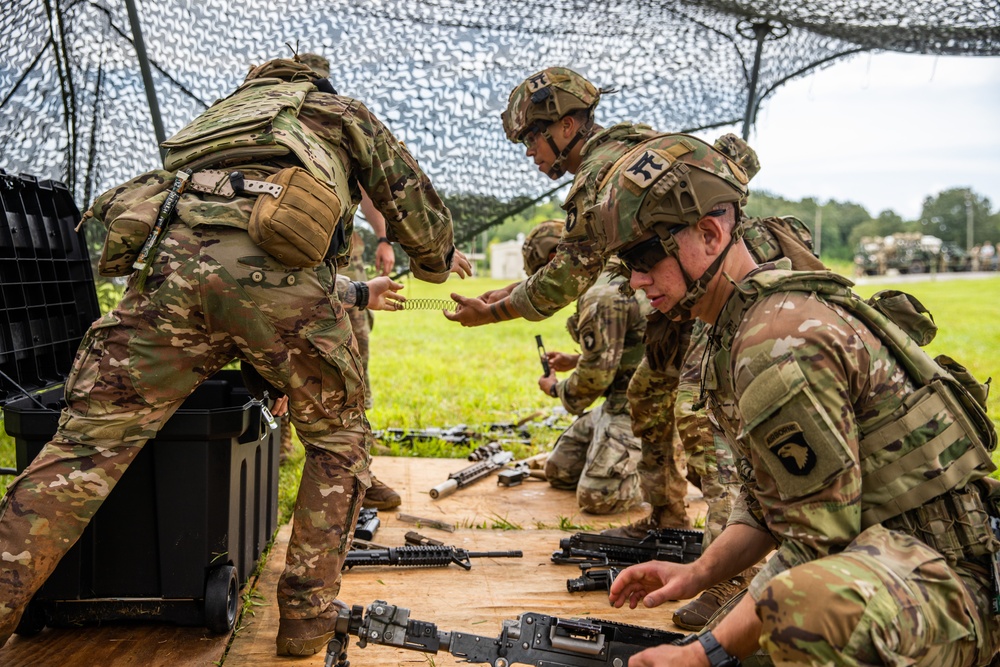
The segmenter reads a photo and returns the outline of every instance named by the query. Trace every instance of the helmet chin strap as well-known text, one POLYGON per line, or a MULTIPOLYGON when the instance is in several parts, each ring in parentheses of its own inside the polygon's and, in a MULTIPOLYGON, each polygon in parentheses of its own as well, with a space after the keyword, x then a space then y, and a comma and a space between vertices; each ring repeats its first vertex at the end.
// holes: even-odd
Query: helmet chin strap
POLYGON ((685 281, 686 292, 682 299, 664 315, 671 320, 691 320, 691 312, 696 303, 706 294, 708 284, 714 277, 721 267, 729 251, 743 236, 743 227, 741 219, 734 227, 729 241, 717 258, 703 273, 698 279, 692 279, 681 262, 679 252, 679 246, 671 236, 671 243, 661 240, 667 252, 675 258, 685 281))
POLYGON ((593 114, 591 110, 591 122, 588 122, 586 131, 583 127, 579 128, 573 137, 564 148, 559 149, 549 130, 550 125, 543 130, 542 134, 556 158, 546 173, 552 179, 556 179, 567 173, 564 164, 576 144, 589 138, 594 133, 593 114))

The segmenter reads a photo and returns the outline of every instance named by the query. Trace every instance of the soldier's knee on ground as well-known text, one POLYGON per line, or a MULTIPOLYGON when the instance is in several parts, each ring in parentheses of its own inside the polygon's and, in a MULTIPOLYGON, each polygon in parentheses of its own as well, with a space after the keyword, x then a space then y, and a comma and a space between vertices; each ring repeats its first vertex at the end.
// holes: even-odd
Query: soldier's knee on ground
POLYGON ((554 463, 550 460, 545 463, 545 475, 551 486, 554 488, 565 490, 572 490, 577 487, 578 477, 571 474, 568 471, 554 463))

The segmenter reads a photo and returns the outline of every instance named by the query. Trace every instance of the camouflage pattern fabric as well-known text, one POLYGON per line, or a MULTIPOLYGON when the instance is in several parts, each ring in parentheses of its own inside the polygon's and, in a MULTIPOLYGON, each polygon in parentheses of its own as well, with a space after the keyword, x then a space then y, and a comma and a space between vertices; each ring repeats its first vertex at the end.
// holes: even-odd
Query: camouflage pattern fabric
POLYGON ((581 414, 600 397, 605 397, 608 412, 624 414, 628 410, 626 392, 630 380, 644 353, 643 336, 647 316, 652 309, 644 295, 624 296, 618 289, 624 278, 605 271, 599 278, 596 284, 579 299, 576 312, 566 323, 572 339, 579 344, 581 352, 576 368, 568 378, 558 383, 557 392, 565 407, 572 414, 581 414))
POLYGON ((627 390, 633 434, 641 440, 641 457, 638 466, 644 499, 652 505, 660 527, 691 528, 685 504, 688 482, 679 470, 673 446, 675 430, 674 413, 679 378, 663 372, 655 372, 651 369, 648 358, 644 356, 632 378, 627 390))
MULTIPOLYGON (((362 366, 347 316, 335 292, 333 269, 325 264, 309 269, 288 269, 259 249, 245 232, 252 200, 186 192, 151 264, 141 290, 134 274, 118 307, 88 329, 66 384, 66 404, 54 439, 12 484, 0 507, 0 645, 13 632, 24 606, 76 540, 138 451, 201 382, 235 358, 247 359, 268 382, 288 395, 291 421, 307 451, 286 563, 277 594, 282 618, 306 619, 330 613, 340 586, 340 571, 365 490, 370 486, 369 453, 372 437, 364 411, 364 384, 362 366)), ((308 93, 298 117, 320 140, 330 142, 348 161, 342 167, 350 172, 352 200, 359 201, 356 177, 387 220, 388 233, 410 253, 415 276, 442 283, 448 275, 453 247, 450 215, 407 150, 357 101, 330 94, 308 93)))
POLYGON ((0 639, 11 632, 21 609, 77 538, 146 440, 152 437, 196 386, 235 357, 248 359, 266 380, 289 396, 292 422, 308 452, 295 511, 295 522, 279 596, 283 617, 309 618, 329 609, 339 589, 341 564, 368 479, 370 429, 364 414, 361 366, 343 306, 330 297, 334 278, 328 266, 291 271, 260 251, 244 231, 203 226, 193 229, 175 221, 162 242, 144 292, 129 288, 118 307, 95 323, 87 333, 65 386, 67 404, 54 439, 12 485, 3 503, 0 536, 3 569, 0 578, 0 639))
POLYGON ((641 489, 636 467, 641 454, 639 440, 632 435, 625 393, 633 373, 643 357, 643 334, 650 307, 644 295, 625 296, 618 289, 624 278, 605 271, 596 284, 579 298, 576 312, 567 323, 572 338, 580 345, 581 354, 573 374, 557 384, 557 393, 568 411, 579 414, 601 397, 605 397, 604 403, 578 419, 558 439, 546 467, 548 480, 557 488, 576 488, 581 510, 597 514, 618 512, 642 501, 641 489))
MULTIPOLYGON (((371 311, 352 308, 347 310, 364 369, 365 393, 365 410, 371 409, 373 405, 373 398, 368 369, 369 355, 369 339, 374 318, 371 311)), ((361 235, 355 232, 353 236, 350 263, 344 273, 354 281, 367 281, 368 277, 363 262, 364 243, 361 235)))
POLYGON ((701 398, 701 364, 708 346, 709 325, 695 320, 687 351, 684 356, 674 411, 675 422, 686 455, 688 480, 701 490, 707 506, 703 547, 707 547, 722 531, 728 522, 734 500, 739 493, 740 483, 734 472, 734 461, 730 449, 718 427, 713 424, 704 406, 697 408, 701 398))
POLYGON ((588 235, 587 226, 582 219, 593 206, 603 173, 610 165, 636 145, 656 135, 655 131, 645 125, 622 123, 600 131, 585 143, 581 152, 581 163, 562 208, 566 211, 565 232, 552 260, 538 272, 516 286, 510 294, 511 302, 520 314, 529 321, 541 321, 574 301, 594 283, 604 268, 606 255, 602 246, 588 235))
MULTIPOLYGON (((863 476, 892 463, 900 447, 868 452, 859 447, 859 436, 896 415, 917 390, 902 366, 879 337, 848 311, 812 292, 777 292, 759 296, 749 284, 753 274, 738 287, 719 317, 717 327, 720 336, 705 377, 712 410, 733 448, 743 486, 730 521, 766 528, 778 542, 777 550, 750 584, 750 592, 766 625, 763 639, 779 664, 798 661, 821 665, 837 651, 839 664, 986 665, 1000 647, 1000 628, 988 607, 986 560, 1000 546, 987 528, 984 502, 975 488, 952 489, 924 506, 942 505, 942 510, 909 513, 862 531, 862 509, 877 504, 874 497, 885 490, 862 484, 863 476), (934 520, 914 540, 914 525, 924 516, 948 517, 948 521, 934 520), (912 515, 915 523, 901 520, 912 515)), ((932 441, 954 421, 945 413, 933 415, 909 432, 905 449, 932 441)), ((930 460, 923 464, 926 473, 939 463, 930 460)))
POLYGON ((639 441, 631 432, 631 423, 628 413, 610 413, 603 403, 579 418, 560 436, 545 465, 546 478, 554 488, 576 490, 577 502, 583 512, 598 515, 622 512, 639 504, 643 500, 637 466, 641 454, 639 441))
POLYGON ((553 122, 577 110, 594 108, 598 103, 601 93, 591 82, 572 70, 560 67, 552 67, 533 74, 511 91, 508 102, 507 108, 501 115, 505 133, 511 142, 517 142, 536 121, 553 122), (538 101, 539 93, 544 90, 548 92, 541 92, 542 99, 538 101))

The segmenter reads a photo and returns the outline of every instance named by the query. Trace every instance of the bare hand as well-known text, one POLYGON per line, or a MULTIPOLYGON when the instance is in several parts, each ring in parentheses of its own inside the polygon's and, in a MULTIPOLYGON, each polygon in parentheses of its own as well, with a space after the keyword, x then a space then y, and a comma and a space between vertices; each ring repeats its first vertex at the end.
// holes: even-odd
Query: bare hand
POLYGON ((492 323, 496 320, 491 313, 488 304, 477 298, 471 297, 466 297, 453 293, 450 297, 459 304, 456 312, 443 311, 445 317, 452 321, 459 322, 462 326, 471 327, 492 323))
POLYGON ((662 645, 646 649, 634 655, 629 659, 628 667, 708 667, 710 663, 704 650, 699 642, 684 646, 662 645))
POLYGON ((288 402, 289 400, 287 395, 284 395, 275 400, 274 404, 270 411, 273 417, 280 417, 284 416, 288 409, 288 402))
POLYGON ((488 291, 477 297, 482 300, 487 304, 499 301, 509 296, 513 290, 519 283, 513 283, 505 287, 488 291))
POLYGON ((456 248, 453 255, 450 271, 463 279, 468 276, 472 276, 472 269, 471 264, 464 254, 456 248))
POLYGON ((547 395, 552 396, 552 387, 559 383, 554 372, 552 372, 547 375, 542 375, 538 381, 538 385, 541 391, 547 395))
POLYGON ((375 255, 375 264, 376 272, 381 276, 387 276, 395 265, 395 255, 391 243, 378 243, 375 255))
POLYGON ((622 571, 611 586, 609 600, 614 607, 620 608, 627 602, 632 610, 641 602, 647 608, 655 607, 669 600, 677 600, 690 598, 700 592, 689 574, 691 566, 661 561, 650 561, 631 566, 622 571))
POLYGON ((576 368, 580 355, 576 354, 569 354, 558 352, 547 352, 546 356, 552 370, 559 372, 567 372, 576 368))
POLYGON ((406 299, 403 295, 398 294, 398 291, 402 289, 405 285, 392 281, 389 277, 381 276, 373 279, 367 282, 369 289, 369 300, 367 308, 371 310, 388 310, 390 311, 401 310, 406 299))

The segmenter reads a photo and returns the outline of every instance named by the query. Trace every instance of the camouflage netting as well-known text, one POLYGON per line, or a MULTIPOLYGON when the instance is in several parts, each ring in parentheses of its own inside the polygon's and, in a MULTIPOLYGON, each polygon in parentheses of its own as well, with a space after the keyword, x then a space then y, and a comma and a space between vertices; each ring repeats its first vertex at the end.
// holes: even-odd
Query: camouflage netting
MULTIPOLYGON (((1000 11, 995 0, 789 0, 775 1, 677 0, 585 1, 397 0, 263 0, 235 3, 224 0, 136 0, 167 137, 240 82, 250 64, 291 54, 286 42, 330 57, 331 79, 340 92, 362 99, 405 141, 455 208, 461 238, 503 217, 505 213, 552 188, 517 147, 505 141, 499 116, 510 90, 527 75, 552 64, 572 67, 600 85, 621 89, 601 102, 597 121, 640 120, 664 130, 704 131, 743 120, 757 43, 754 26, 768 20, 774 28, 764 40, 757 97, 764 99, 786 80, 842 57, 874 48, 934 54, 1000 55, 1000 11)), ((156 142, 124 0, 13 0, 0 11, 0 168, 65 181, 82 207, 105 188, 158 164, 156 142)))

